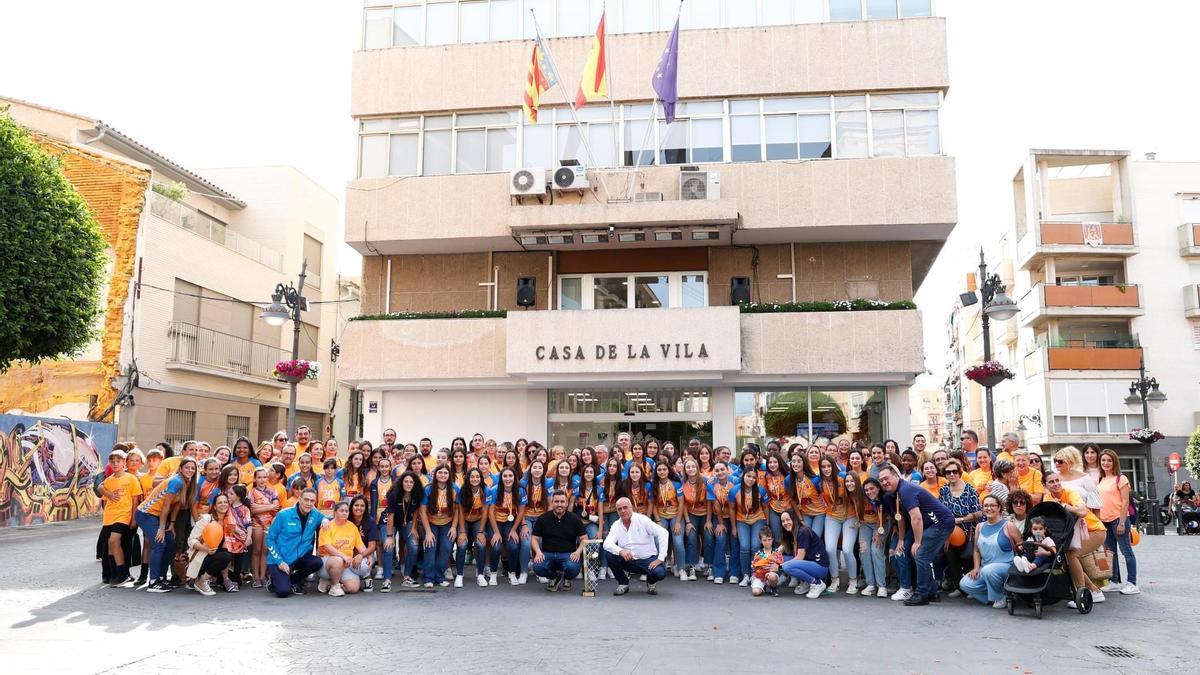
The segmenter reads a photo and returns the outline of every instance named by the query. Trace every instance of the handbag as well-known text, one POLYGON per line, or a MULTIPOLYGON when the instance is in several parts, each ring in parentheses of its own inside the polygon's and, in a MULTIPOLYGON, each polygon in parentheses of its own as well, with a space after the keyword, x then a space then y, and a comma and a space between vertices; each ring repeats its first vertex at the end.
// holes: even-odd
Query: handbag
POLYGON ((1112 553, 1103 548, 1101 548, 1079 558, 1086 576, 1094 581, 1106 581, 1112 578, 1112 553))
POLYGON ((1086 521, 1081 517, 1076 519, 1074 530, 1069 547, 1070 550, 1081 550, 1083 546, 1083 542, 1087 540, 1089 536, 1086 521))

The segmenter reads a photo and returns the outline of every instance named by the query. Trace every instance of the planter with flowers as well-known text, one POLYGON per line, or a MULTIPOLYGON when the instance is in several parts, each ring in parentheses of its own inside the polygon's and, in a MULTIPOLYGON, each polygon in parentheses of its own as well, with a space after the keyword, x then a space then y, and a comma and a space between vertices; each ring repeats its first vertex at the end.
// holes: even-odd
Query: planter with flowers
POLYGON ((298 383, 306 379, 316 380, 320 372, 320 366, 318 362, 302 360, 287 360, 276 363, 272 375, 282 381, 290 383, 298 383))
POLYGON ((1002 365, 999 361, 991 360, 966 370, 965 374, 967 378, 987 388, 991 388, 997 385, 1004 380, 1012 379, 1015 374, 1002 365))
POLYGON ((1129 433, 1129 439, 1144 443, 1151 444, 1166 437, 1158 431, 1151 429, 1135 429, 1129 433))

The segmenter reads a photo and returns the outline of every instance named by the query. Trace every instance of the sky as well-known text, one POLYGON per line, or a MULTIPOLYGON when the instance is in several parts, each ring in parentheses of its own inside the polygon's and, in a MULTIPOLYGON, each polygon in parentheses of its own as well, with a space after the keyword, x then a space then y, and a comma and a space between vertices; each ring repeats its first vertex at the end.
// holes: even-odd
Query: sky
MULTIPOLYGON (((351 54, 359 42, 362 0, 209 0, 200 4, 168 0, 54 1, 5 2, 0 19, 0 93, 101 119, 187 167, 294 164, 342 201, 346 180, 354 171, 355 129, 349 115, 351 54)), ((942 115, 944 151, 957 159, 959 222, 915 300, 925 316, 927 367, 940 369, 946 343, 944 325, 982 241, 994 242, 1012 224, 1011 181, 1028 147, 1127 149, 1135 156, 1157 151, 1159 160, 1200 160, 1200 136, 1194 132, 1200 101, 1192 67, 1197 61, 1193 35, 1200 22, 1200 3, 1193 0, 939 0, 935 12, 947 17, 951 85, 942 115)), ((338 270, 357 275, 359 257, 343 244, 338 270)), ((925 386, 937 386, 936 378, 924 377, 925 386)))

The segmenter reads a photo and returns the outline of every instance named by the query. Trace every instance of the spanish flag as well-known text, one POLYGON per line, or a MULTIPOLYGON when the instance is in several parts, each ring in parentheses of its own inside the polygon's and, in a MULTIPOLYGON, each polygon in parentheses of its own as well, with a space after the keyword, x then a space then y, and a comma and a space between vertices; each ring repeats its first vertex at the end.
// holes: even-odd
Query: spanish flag
POLYGON ((526 117, 532 124, 536 124, 541 94, 557 84, 557 78, 546 57, 540 38, 534 42, 525 88, 523 107, 526 117))
POLYGON ((608 94, 608 88, 606 68, 605 25, 605 14, 602 13, 584 70, 575 101, 575 109, 582 108, 587 102, 605 98, 608 94))

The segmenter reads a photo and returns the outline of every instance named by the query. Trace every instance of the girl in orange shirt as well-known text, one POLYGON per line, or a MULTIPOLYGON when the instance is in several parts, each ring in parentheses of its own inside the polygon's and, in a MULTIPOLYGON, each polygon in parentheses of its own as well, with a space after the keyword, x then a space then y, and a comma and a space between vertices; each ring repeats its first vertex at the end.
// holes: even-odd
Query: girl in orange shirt
POLYGON ((927 460, 921 466, 921 471, 923 479, 920 485, 934 496, 938 498, 941 488, 947 484, 946 479, 940 476, 938 468, 933 460, 927 460))
POLYGON ((364 494, 367 488, 365 458, 361 451, 357 451, 350 454, 343 468, 337 472, 344 485, 344 498, 348 501, 357 496, 364 494))
POLYGON ((621 496, 629 498, 636 512, 646 516, 650 516, 650 504, 649 485, 642 472, 642 465, 637 462, 628 466, 628 477, 621 483, 621 496))
POLYGON ((449 465, 451 480, 457 487, 461 488, 465 480, 467 469, 467 451, 463 448, 452 448, 450 456, 450 461, 449 465))
POLYGON ((788 474, 786 465, 781 455, 777 452, 773 452, 766 457, 766 471, 763 475, 762 486, 766 493, 769 506, 768 514, 770 527, 775 541, 781 541, 782 533, 782 527, 780 519, 781 513, 793 510, 793 504, 789 494, 787 483, 788 474))
POLYGON ((686 563, 687 580, 692 581, 696 580, 695 567, 699 565, 701 548, 711 537, 712 528, 706 483, 699 470, 699 463, 691 456, 683 461, 684 473, 679 492, 686 515, 684 534, 684 547, 686 563))
MULTIPOLYGON (((850 535, 856 536, 857 520, 848 517, 849 503, 843 480, 838 476, 836 464, 830 456, 819 459, 820 477, 819 493, 826 508, 823 537, 828 558, 831 582, 828 588, 833 594, 839 591, 839 568, 838 557, 839 543, 844 531, 854 528, 850 535)), ((851 548, 851 560, 847 562, 847 569, 851 568, 853 561, 851 548)), ((856 589, 856 584, 852 582, 851 587, 856 589)))
POLYGON ((758 483, 759 472, 748 466, 740 478, 739 485, 730 493, 729 498, 734 503, 734 517, 736 524, 740 568, 743 573, 739 586, 746 587, 750 585, 750 579, 752 575, 751 556, 754 550, 759 544, 759 535, 767 520, 766 512, 767 494, 758 483))
POLYGON ((276 494, 281 509, 290 507, 291 505, 286 487, 286 468, 282 462, 275 462, 270 465, 268 473, 268 485, 276 494))
POLYGON ((268 469, 258 468, 254 475, 254 487, 250 490, 251 512, 253 523, 251 534, 252 544, 252 556, 251 571, 253 578, 252 587, 257 588, 264 587, 268 580, 266 562, 266 552, 264 544, 264 536, 281 507, 278 494, 268 483, 268 469))
POLYGON ((696 457, 700 474, 706 478, 712 478, 714 470, 714 465, 711 448, 705 444, 701 444, 696 457))
POLYGON ((681 516, 681 484, 676 480, 669 463, 660 461, 655 467, 651 484, 651 517, 670 534, 674 555, 675 573, 681 580, 685 580, 684 561, 683 523, 681 516))

